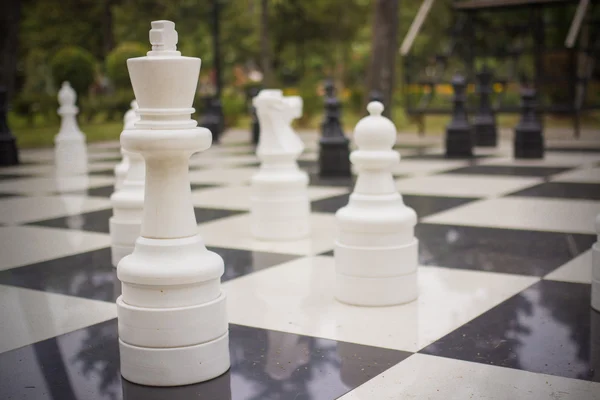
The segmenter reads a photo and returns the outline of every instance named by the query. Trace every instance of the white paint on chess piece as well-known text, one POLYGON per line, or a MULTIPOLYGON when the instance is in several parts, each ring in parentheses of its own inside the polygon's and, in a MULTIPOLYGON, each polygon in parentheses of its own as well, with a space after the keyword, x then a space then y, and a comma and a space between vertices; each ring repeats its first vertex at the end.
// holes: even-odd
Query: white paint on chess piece
POLYGON ((63 82, 58 94, 58 99, 60 106, 57 113, 61 116, 61 124, 59 132, 55 137, 55 167, 57 175, 62 176, 82 175, 87 173, 87 153, 85 136, 79 128, 76 119, 79 110, 76 104, 77 95, 71 86, 69 82, 63 82))
POLYGON ((134 123, 134 129, 126 129, 120 137, 124 150, 143 155, 146 167, 145 203, 140 237, 132 254, 123 258, 118 264, 117 275, 122 284, 122 295, 117 300, 121 370, 124 378, 135 383, 154 386, 176 386, 206 381, 222 374, 230 367, 225 294, 221 291, 220 278, 224 271, 224 263, 220 256, 207 250, 198 232, 191 196, 188 161, 192 153, 209 149, 212 135, 208 129, 197 127, 197 122, 191 118, 193 101, 200 70, 201 59, 182 56, 176 49, 177 35, 173 21, 154 21, 150 33, 151 51, 144 57, 129 59, 127 63, 132 84, 139 107, 140 120, 134 123))
MULTIPOLYGON (((116 165, 114 170, 115 174, 115 191, 119 190, 122 186, 127 174, 128 170, 130 166, 129 154, 121 148, 122 160, 119 164, 116 165)), ((126 129, 133 126, 134 122, 139 119, 136 113, 138 107, 137 103, 134 99, 131 103, 131 108, 125 113, 124 118, 124 129, 126 129)))
POLYGON ((289 240, 308 237, 310 230, 310 202, 308 194, 308 175, 298 167, 297 159, 304 149, 304 145, 291 127, 292 119, 301 112, 301 101, 298 109, 298 100, 284 99, 281 90, 261 90, 261 92, 252 100, 261 126, 260 140, 257 149, 257 155, 261 162, 261 167, 251 180, 252 192, 250 200, 251 230, 254 238, 262 240, 289 240))
POLYGON ((396 188, 392 173, 400 158, 398 152, 391 150, 396 140, 396 128, 390 120, 382 116, 383 106, 380 102, 370 102, 367 108, 370 115, 359 121, 355 128, 354 137, 358 150, 351 152, 350 159, 358 173, 357 181, 348 205, 338 210, 336 216, 339 229, 339 234, 335 246, 336 283, 335 296, 341 302, 362 306, 384 306, 400 304, 415 300, 418 295, 417 280, 418 242, 414 235, 414 229, 417 219, 415 211, 406 206, 396 188))
POLYGON ((592 283, 591 287, 592 291, 591 300, 591 307, 600 312, 600 214, 598 214, 595 221, 595 226, 597 234, 597 241, 593 244, 592 249, 592 283))

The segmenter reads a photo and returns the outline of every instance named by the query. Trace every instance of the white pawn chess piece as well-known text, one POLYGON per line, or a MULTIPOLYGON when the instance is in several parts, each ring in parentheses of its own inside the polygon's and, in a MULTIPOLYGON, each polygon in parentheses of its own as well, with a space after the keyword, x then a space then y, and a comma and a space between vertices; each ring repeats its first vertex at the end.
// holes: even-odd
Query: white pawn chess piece
POLYGON ((212 135, 208 129, 197 127, 197 122, 191 118, 193 101, 202 61, 198 58, 184 57, 176 50, 177 34, 172 21, 153 21, 150 33, 152 48, 145 57, 134 58, 127 61, 130 77, 139 108, 140 120, 135 122, 134 128, 125 130, 121 136, 121 144, 126 151, 140 153, 145 160, 146 170, 145 200, 141 232, 132 254, 123 258, 117 266, 117 275, 122 284, 122 294, 117 300, 121 372, 125 379, 135 383, 154 386, 177 386, 205 381, 223 374, 230 367, 225 294, 221 291, 220 278, 224 271, 224 263, 220 256, 207 250, 198 232, 192 201, 188 171, 190 154, 208 149, 211 145, 212 135))
POLYGON ((71 86, 69 82, 63 82, 58 94, 58 99, 60 106, 57 113, 61 116, 61 124, 59 132, 55 137, 55 167, 57 175, 64 176, 87 174, 87 153, 85 136, 79 128, 76 119, 79 110, 76 104, 77 95, 71 86))
POLYGON ((298 168, 297 159, 304 149, 303 144, 291 127, 294 111, 293 107, 284 98, 280 90, 263 90, 253 99, 261 129, 260 138, 256 154, 261 161, 261 167, 251 180, 252 191, 250 200, 251 228, 253 237, 262 240, 289 240, 307 237, 310 231, 310 201, 308 195, 308 175, 298 168))
POLYGON ((397 191, 391 170, 398 164, 400 158, 398 153, 392 149, 396 139, 396 130, 394 124, 388 119, 382 116, 383 106, 380 102, 370 102, 367 108, 370 115, 360 120, 355 128, 354 137, 358 150, 351 152, 350 159, 358 173, 357 181, 348 205, 338 210, 336 214, 339 232, 334 251, 336 271, 336 281, 335 296, 341 302, 362 306, 383 306, 400 304, 412 301, 418 297, 417 278, 418 242, 414 235, 414 229, 417 219, 415 211, 404 204, 402 197, 397 191))
MULTIPOLYGON (((114 170, 115 174, 115 191, 120 189, 122 186, 130 166, 129 154, 122 149, 121 148, 122 160, 120 163, 116 165, 114 170)), ((131 103, 131 108, 125 113, 124 118, 124 130, 132 126, 135 121, 139 119, 136 113, 138 107, 137 103, 134 99, 131 103)))
POLYGON ((593 244, 592 249, 592 283, 591 287, 592 291, 591 300, 591 307, 600 312, 600 214, 597 214, 595 222, 595 226, 597 234, 597 241, 593 244))

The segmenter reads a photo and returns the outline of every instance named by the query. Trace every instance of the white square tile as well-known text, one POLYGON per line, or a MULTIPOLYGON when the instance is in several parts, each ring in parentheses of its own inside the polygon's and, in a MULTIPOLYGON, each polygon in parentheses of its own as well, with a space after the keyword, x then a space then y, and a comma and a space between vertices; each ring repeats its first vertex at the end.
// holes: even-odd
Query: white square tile
POLYGON ((552 181, 565 182, 597 183, 600 183, 600 166, 595 168, 585 168, 577 169, 553 176, 552 181))
POLYGON ((62 177, 49 176, 26 178, 0 181, 0 192, 7 193, 22 194, 33 194, 78 191, 96 187, 110 185, 114 183, 114 177, 98 176, 92 176, 82 175, 84 176, 62 177))
POLYGON ((111 208, 111 204, 108 199, 96 197, 90 197, 79 195, 62 195, 60 196, 11 197, 0 199, 0 222, 6 224, 23 223, 70 215, 74 215, 104 209, 111 208))
POLYGON ((238 168, 220 168, 201 170, 193 170, 189 172, 189 175, 191 183, 206 184, 221 184, 240 185, 249 184, 252 177, 258 170, 258 168, 244 167, 240 167, 238 168))
POLYGON ((422 222, 444 224, 534 230, 576 233, 595 233, 594 226, 595 217, 600 211, 600 202, 585 200, 514 197, 501 198, 476 201, 425 217, 422 222))
POLYGON ((544 279, 569 282, 584 283, 591 284, 592 270, 592 251, 589 250, 581 254, 544 277, 544 279))
POLYGON ((333 249, 337 228, 334 214, 312 213, 310 217, 311 229, 311 235, 305 239, 286 241, 264 241, 255 239, 251 236, 250 219, 250 214, 241 214, 200 224, 199 229, 200 236, 204 239, 206 245, 241 249, 255 251, 261 251, 303 255, 318 254, 333 249))
POLYGON ((0 327, 0 353, 14 349, 111 319, 116 317, 116 305, 111 303, 26 289, 0 285, 0 319, 2 323, 0 327))
POLYGON ((419 297, 417 301, 404 305, 389 307, 357 307, 343 304, 334 299, 335 270, 333 257, 318 257, 302 258, 224 283, 228 296, 228 314, 231 322, 239 324, 337 340, 414 352, 426 346, 539 280, 533 277, 434 267, 419 267, 419 297))
POLYGON ((110 239, 109 235, 97 233, 32 226, 9 226, 0 228, 0 270, 8 269, 29 264, 103 248, 110 246, 110 239))
POLYGON ((490 176, 474 175, 449 174, 415 177, 396 180, 397 186, 401 194, 465 197, 493 197, 498 196, 530 187, 543 182, 542 178, 518 177, 490 176))
POLYGON ((482 160, 477 164, 488 165, 499 165, 522 166, 560 167, 574 167, 600 161, 600 155, 585 153, 566 153, 546 152, 544 159, 516 159, 512 156, 487 158, 482 160))
POLYGON ((551 399, 594 400, 600 399, 600 384, 591 382, 524 371, 422 354, 415 354, 406 359, 340 398, 340 400, 393 400, 416 399, 439 400, 463 400, 467 399, 480 400, 530 400, 551 399))
MULTIPOLYGON (((250 206, 251 186, 226 186, 221 187, 202 189, 196 190, 192 192, 193 204, 197 207, 218 208, 236 210, 249 210, 250 206)), ((318 200, 325 198, 342 194, 348 193, 348 190, 344 188, 334 187, 308 186, 308 194, 311 201, 318 200)))

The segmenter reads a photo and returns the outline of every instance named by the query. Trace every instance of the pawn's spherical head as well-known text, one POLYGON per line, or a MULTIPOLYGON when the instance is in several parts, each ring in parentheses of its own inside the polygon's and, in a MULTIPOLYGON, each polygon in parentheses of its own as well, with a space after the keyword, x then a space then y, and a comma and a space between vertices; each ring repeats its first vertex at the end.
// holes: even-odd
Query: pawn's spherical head
POLYGON ((354 131, 354 139, 357 145, 360 150, 378 150, 376 151, 390 150, 395 143, 397 133, 394 124, 387 118, 381 115, 384 109, 383 103, 378 102, 369 102, 367 109, 370 115, 360 120, 357 124, 354 131))

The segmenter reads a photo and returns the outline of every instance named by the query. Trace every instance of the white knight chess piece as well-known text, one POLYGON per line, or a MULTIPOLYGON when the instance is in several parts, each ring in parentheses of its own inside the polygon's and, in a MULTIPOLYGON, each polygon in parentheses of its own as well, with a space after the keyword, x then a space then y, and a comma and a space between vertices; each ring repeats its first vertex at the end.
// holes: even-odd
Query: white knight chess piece
POLYGON ((78 175, 83 175, 87 173, 87 153, 85 136, 78 127, 76 116, 80 110, 75 106, 77 97, 75 92, 68 82, 63 82, 60 90, 58 94, 58 99, 60 106, 57 113, 61 116, 61 124, 59 132, 55 137, 55 166, 57 175, 61 176, 78 175))
POLYGON ((291 127, 291 123, 298 113, 298 100, 285 99, 280 90, 263 90, 252 100, 260 122, 260 139, 257 150, 257 155, 261 162, 260 170, 251 179, 252 192, 250 202, 252 235, 257 239, 268 240, 289 240, 307 237, 310 231, 310 201, 308 195, 308 175, 298 167, 297 159, 304 149, 304 145, 291 127))

